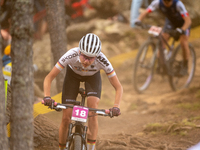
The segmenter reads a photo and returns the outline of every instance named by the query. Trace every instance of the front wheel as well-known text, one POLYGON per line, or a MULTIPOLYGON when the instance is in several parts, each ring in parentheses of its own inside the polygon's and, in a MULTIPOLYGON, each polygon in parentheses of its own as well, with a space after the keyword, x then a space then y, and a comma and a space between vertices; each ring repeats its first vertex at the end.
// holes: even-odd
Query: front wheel
POLYGON ((172 56, 170 65, 171 75, 169 76, 169 80, 171 88, 175 91, 180 89, 187 88, 190 84, 193 78, 195 72, 196 62, 196 56, 195 51, 191 44, 189 46, 190 55, 189 53, 188 68, 188 70, 185 75, 181 75, 180 72, 183 66, 183 56, 184 54, 182 49, 180 45, 176 48, 172 56))
POLYGON ((70 146, 69 150, 81 150, 82 148, 82 141, 81 136, 77 135, 76 134, 73 138, 72 142, 70 146))
POLYGON ((148 40, 141 46, 136 57, 134 67, 133 77, 133 81, 134 89, 139 93, 140 93, 147 89, 149 86, 152 80, 153 76, 153 72, 155 64, 156 56, 156 47, 153 41, 149 40, 148 40))

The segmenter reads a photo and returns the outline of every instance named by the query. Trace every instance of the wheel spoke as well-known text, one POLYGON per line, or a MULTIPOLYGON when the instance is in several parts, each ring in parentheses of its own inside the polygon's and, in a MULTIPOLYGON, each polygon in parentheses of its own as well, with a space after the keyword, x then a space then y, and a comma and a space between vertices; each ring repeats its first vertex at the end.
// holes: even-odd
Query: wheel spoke
POLYGON ((153 70, 155 62, 155 53, 154 55, 155 48, 154 43, 150 41, 144 43, 139 50, 135 61, 133 77, 134 77, 134 87, 136 91, 140 93, 141 92, 147 89, 152 79, 153 75, 153 70))
POLYGON ((196 64, 196 55, 194 50, 190 45, 190 53, 188 63, 188 73, 185 73, 185 75, 180 74, 181 70, 182 69, 184 60, 183 59, 183 51, 181 47, 179 46, 175 51, 175 52, 173 56, 173 60, 174 60, 171 66, 171 69, 173 73, 173 76, 170 77, 170 84, 173 90, 183 89, 184 88, 188 87, 192 80, 194 75, 196 64))

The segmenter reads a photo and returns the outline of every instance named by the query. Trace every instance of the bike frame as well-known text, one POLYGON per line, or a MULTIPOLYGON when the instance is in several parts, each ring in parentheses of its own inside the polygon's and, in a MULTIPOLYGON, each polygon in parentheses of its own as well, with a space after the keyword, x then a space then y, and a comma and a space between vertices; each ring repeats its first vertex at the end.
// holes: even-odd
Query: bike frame
POLYGON ((83 125, 83 123, 78 121, 75 121, 75 123, 70 123, 69 126, 68 136, 66 144, 66 147, 70 147, 72 142, 73 137, 74 135, 78 135, 80 136, 82 140, 82 144, 80 145, 82 145, 82 149, 86 148, 85 149, 85 150, 87 149, 86 138, 87 131, 88 127, 83 125), (73 134, 72 131, 73 133, 72 129, 75 128, 75 132, 73 134))
POLYGON ((154 71, 156 70, 159 75, 163 76, 167 75, 169 79, 169 82, 171 87, 174 91, 180 89, 188 87, 193 78, 196 64, 195 53, 194 49, 191 44, 189 44, 190 56, 189 68, 189 72, 185 75, 180 74, 181 69, 183 69, 183 58, 180 59, 179 56, 183 55, 183 49, 182 49, 180 44, 178 44, 175 48, 175 31, 173 30, 169 30, 165 31, 171 36, 168 38, 173 38, 172 41, 167 41, 162 34, 163 32, 162 28, 159 27, 146 24, 141 24, 142 29, 148 29, 148 33, 150 34, 149 38, 142 44, 139 50, 135 60, 134 70, 133 77, 133 84, 135 89, 139 94, 148 88, 153 78, 154 71), (156 64, 155 66, 157 60, 158 64, 158 66, 155 70, 156 64), (169 49, 166 51, 164 51, 164 48, 169 49), (148 58, 148 54, 152 56, 148 58))
POLYGON ((166 60, 163 47, 163 42, 164 44, 167 48, 169 50, 168 55, 169 59, 172 55, 172 54, 174 47, 175 43, 175 39, 173 38, 172 42, 170 45, 167 40, 163 37, 162 32, 157 36, 150 36, 150 38, 156 38, 157 41, 158 39, 156 46, 156 55, 159 50, 159 55, 158 60, 161 65, 161 66, 169 76, 169 67, 168 62, 170 61, 166 60))
MULTIPOLYGON (((74 135, 79 135, 81 137, 82 141, 82 150, 84 150, 85 147, 86 149, 87 150, 86 137, 88 127, 83 124, 82 122, 76 121, 74 123, 70 123, 69 125, 68 136, 66 144, 66 147, 70 147, 74 135), (73 133, 72 133, 73 128, 75 128, 75 132, 73 133)), ((85 106, 85 98, 88 96, 84 93, 86 92, 82 89, 80 90, 79 91, 80 96, 81 94, 81 99, 80 106, 85 106)))
MULTIPOLYGON (((81 145, 81 149, 79 150, 87 150, 86 137, 88 127, 85 125, 84 124, 86 123, 79 121, 74 121, 74 122, 69 124, 68 137, 66 142, 66 146, 67 150, 69 150, 70 147, 73 141, 73 137, 77 135, 81 137, 81 141, 82 141, 81 145), (73 129, 75 129, 74 133, 73 130, 73 129)), ((88 109, 88 111, 93 111, 97 114, 95 115, 108 116, 112 117, 109 111, 109 110, 100 109, 90 108, 84 106, 85 104, 85 99, 87 96, 84 89, 83 88, 79 88, 79 93, 81 96, 81 102, 77 101, 73 102, 71 102, 68 104, 61 104, 57 103, 56 106, 49 107, 49 108, 57 110, 61 109, 74 108, 72 107, 79 105, 77 106, 82 106, 88 109), (71 105, 72 104, 74 105, 71 105)))

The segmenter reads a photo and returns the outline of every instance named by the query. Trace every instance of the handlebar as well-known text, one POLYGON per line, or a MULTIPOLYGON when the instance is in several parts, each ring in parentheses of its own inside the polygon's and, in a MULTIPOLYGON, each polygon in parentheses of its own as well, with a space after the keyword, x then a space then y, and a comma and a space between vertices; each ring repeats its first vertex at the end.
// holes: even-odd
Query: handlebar
MULTIPOLYGON (((110 111, 107 109, 97 109, 93 108, 85 107, 89 109, 89 111, 93 111, 94 112, 98 115, 106 116, 110 116, 109 113, 110 115, 110 111)), ((64 109, 73 108, 74 106, 75 105, 65 104, 56 103, 55 107, 52 109, 59 109, 57 108, 64 109)))
POLYGON ((136 24, 136 26, 141 27, 143 29, 148 29, 152 27, 152 25, 142 23, 139 25, 140 24, 136 24))
MULTIPOLYGON (((54 109, 58 111, 61 109, 65 109, 72 108, 76 105, 66 104, 62 104, 55 102, 54 103, 52 107, 50 105, 49 107, 50 109, 54 109)), ((110 112, 110 110, 106 109, 97 109, 93 108, 85 107, 88 108, 89 111, 93 111, 94 112, 98 115, 105 116, 110 116, 111 117, 112 116, 110 112)), ((44 102, 42 99, 42 104, 44 104, 44 102)))
MULTIPOLYGON (((143 29, 150 29, 151 27, 155 27, 159 28, 159 26, 155 26, 147 24, 141 23, 140 24, 136 24, 136 26, 141 27, 143 29)), ((166 29, 165 32, 169 34, 171 37, 175 38, 176 36, 176 30, 174 29, 166 29)), ((162 28, 161 29, 162 31, 162 28)))

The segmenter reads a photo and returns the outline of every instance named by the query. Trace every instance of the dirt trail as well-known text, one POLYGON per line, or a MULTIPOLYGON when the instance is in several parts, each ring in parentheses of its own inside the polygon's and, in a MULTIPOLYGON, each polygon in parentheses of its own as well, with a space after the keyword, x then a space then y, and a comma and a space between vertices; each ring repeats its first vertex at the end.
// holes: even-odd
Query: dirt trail
MULTIPOLYGON (((124 90, 123 99, 121 103, 121 109, 122 115, 115 118, 99 117, 99 131, 97 141, 97 150, 184 150, 200 141, 200 66, 200 52, 197 50, 200 48, 199 43, 200 38, 192 41, 192 44, 195 46, 197 59, 196 73, 190 86, 190 88, 180 91, 175 92, 171 90, 167 78, 161 78, 160 76, 156 76, 147 91, 142 94, 139 94, 134 91, 132 83, 132 76, 133 72, 132 70, 134 63, 134 57, 129 56, 128 59, 124 59, 124 61, 119 63, 117 59, 112 59, 113 62, 116 61, 116 65, 115 70, 123 86, 124 90)), ((102 88, 102 98, 99 105, 99 108, 109 108, 113 106, 114 88, 107 82, 109 82, 105 74, 102 74, 103 87, 102 88)), ((54 112, 43 115, 58 128, 61 120, 62 113, 54 112)), ((42 146, 38 149, 49 149, 48 145, 42 146)), ((57 145, 55 144, 50 148, 57 149, 57 145)))
MULTIPOLYGON (((199 114, 200 98, 196 98, 196 93, 199 89, 200 81, 199 72, 196 73, 190 88, 181 91, 173 92, 170 87, 167 78, 156 78, 147 91, 142 94, 137 94, 134 90, 132 84, 132 64, 133 66, 132 60, 127 60, 126 62, 116 69, 116 71, 124 88, 123 100, 121 106, 122 115, 115 118, 99 117, 99 130, 97 146, 97 150, 184 150, 200 140, 200 131, 199 127, 200 123, 199 114)), ((103 85, 102 99, 99 108, 108 108, 112 107, 113 98, 114 94, 114 90, 112 86, 108 84, 107 78, 104 74, 102 75, 103 85)), ((61 113, 51 113, 44 115, 50 119, 59 126, 61 117, 61 113)), ((197 64, 199 64, 200 59, 198 59, 197 64)))

